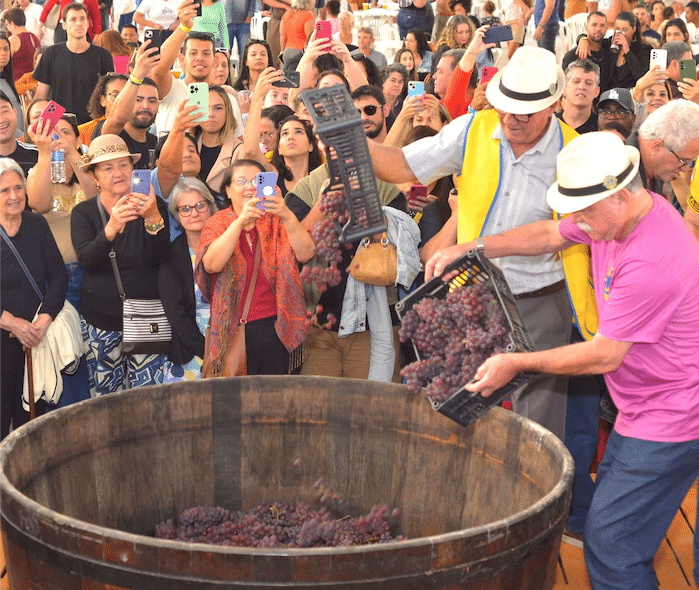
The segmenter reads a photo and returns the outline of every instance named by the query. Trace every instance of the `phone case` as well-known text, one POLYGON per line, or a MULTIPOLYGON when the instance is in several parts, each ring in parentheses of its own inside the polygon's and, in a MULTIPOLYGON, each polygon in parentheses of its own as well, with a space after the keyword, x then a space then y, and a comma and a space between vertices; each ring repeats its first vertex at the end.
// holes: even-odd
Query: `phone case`
POLYGON ((660 49, 652 49, 650 54, 650 58, 649 69, 651 69, 656 65, 660 66, 661 70, 666 70, 667 64, 667 51, 660 49))
POLYGON ((427 187, 423 185, 411 185, 409 192, 409 200, 412 201, 419 199, 423 199, 424 200, 427 196, 427 187))
POLYGON ((209 115, 209 88, 207 83, 190 83, 188 86, 188 106, 194 105, 198 107, 203 114, 195 121, 198 122, 202 122, 207 120, 209 115))
POLYGON ((130 57, 128 56, 113 56, 114 71, 119 74, 124 74, 128 75, 128 68, 130 57))
POLYGON ((481 78, 480 82, 485 83, 490 81, 498 71, 497 67, 488 66, 484 66, 481 71, 481 78))
POLYGON ((697 74, 696 65, 693 59, 687 60, 680 60, 680 80, 687 78, 690 79, 697 80, 697 74))
POLYGON ((265 211, 263 203, 266 198, 274 194, 277 178, 277 174, 273 172, 260 172, 257 176, 257 197, 264 200, 257 204, 258 208, 263 211, 265 211))
POLYGON ((146 29, 144 32, 144 40, 150 40, 151 42, 149 46, 150 48, 157 47, 159 52, 162 44, 162 39, 160 30, 150 29, 146 29))
POLYGON ((324 38, 331 39, 332 37, 332 27, 331 22, 326 20, 327 21, 318 21, 316 24, 316 39, 324 38))
POLYGON ((408 83, 408 97, 418 96, 422 96, 424 93, 424 82, 410 81, 408 83))
POLYGON ((492 43, 498 43, 513 40, 512 28, 511 25, 504 25, 502 26, 492 27, 486 30, 483 37, 483 41, 485 44, 492 43))
MULTIPOLYGON (((65 108, 53 101, 50 101, 41 114, 40 118, 50 120, 49 132, 53 131, 54 128, 58 121, 65 114, 65 108)), ((38 120, 33 125, 32 130, 35 134, 37 131, 38 120)))
POLYGON ((132 173, 131 192, 142 194, 147 196, 149 194, 151 174, 149 170, 138 169, 133 171, 132 173))
POLYGON ((284 79, 276 82, 272 82, 272 85, 276 87, 287 88, 298 88, 300 83, 300 72, 296 71, 284 71, 284 79))
POLYGON ((202 8, 202 1, 204 0, 198 0, 198 5, 196 9, 195 8, 196 14, 194 15, 200 17, 203 15, 202 8))

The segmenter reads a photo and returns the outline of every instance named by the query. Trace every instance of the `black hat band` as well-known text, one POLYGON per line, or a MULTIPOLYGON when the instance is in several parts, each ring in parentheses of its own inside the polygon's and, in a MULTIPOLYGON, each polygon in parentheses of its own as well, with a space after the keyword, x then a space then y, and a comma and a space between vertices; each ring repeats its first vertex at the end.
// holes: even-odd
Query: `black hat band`
POLYGON ((614 189, 630 174, 634 167, 633 161, 622 173, 617 176, 610 175, 605 177, 602 183, 591 186, 579 188, 568 188, 562 187, 559 182, 558 191, 559 193, 565 196, 572 197, 579 197, 595 195, 601 192, 614 189))
POLYGON ((541 100, 544 99, 549 98, 556 93, 558 84, 553 84, 545 91, 534 93, 522 93, 511 90, 507 88, 503 85, 502 76, 499 82, 499 89, 503 95, 516 100, 528 102, 541 100))

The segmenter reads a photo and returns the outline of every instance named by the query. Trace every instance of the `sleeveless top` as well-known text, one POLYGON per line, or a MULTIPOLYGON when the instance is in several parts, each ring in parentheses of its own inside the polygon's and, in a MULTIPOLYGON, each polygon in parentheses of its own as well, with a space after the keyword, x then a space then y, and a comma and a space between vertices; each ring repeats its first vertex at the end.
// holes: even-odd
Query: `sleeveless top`
POLYGON ((15 82, 25 74, 34 70, 33 60, 36 48, 41 45, 40 40, 32 32, 23 32, 18 35, 20 42, 20 47, 12 57, 13 63, 13 75, 15 82))

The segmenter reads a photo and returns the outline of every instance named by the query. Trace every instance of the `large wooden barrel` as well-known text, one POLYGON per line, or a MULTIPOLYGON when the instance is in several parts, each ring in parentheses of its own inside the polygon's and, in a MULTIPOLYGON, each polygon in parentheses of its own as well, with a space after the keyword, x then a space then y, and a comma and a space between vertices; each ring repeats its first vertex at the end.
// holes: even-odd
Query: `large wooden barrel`
POLYGON ((561 536, 568 512, 573 466, 570 455, 558 439, 539 426, 512 413, 496 409, 470 427, 464 429, 431 409, 428 402, 400 386, 350 380, 291 377, 251 377, 146 388, 90 400, 43 416, 10 435, 0 447, 0 509, 4 545, 11 588, 49 590, 187 590, 284 587, 377 590, 423 590, 428 588, 509 589, 547 589, 552 588, 561 536), (314 501, 313 483, 319 478, 346 497, 349 511, 360 515, 379 503, 401 509, 398 532, 410 538, 404 542, 331 549, 244 549, 153 539, 154 526, 192 506, 219 505, 231 509, 249 509, 264 501, 314 501))

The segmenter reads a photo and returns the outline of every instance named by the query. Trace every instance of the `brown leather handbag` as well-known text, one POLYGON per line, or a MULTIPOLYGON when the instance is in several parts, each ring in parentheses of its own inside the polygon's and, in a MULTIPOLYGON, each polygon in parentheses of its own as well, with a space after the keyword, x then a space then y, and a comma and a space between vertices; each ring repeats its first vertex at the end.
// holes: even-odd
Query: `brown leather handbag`
POLYGON ((369 238, 363 238, 352 261, 348 268, 350 274, 354 279, 369 285, 380 286, 390 286, 395 284, 397 276, 397 253, 395 248, 388 240, 384 233, 380 242, 370 242, 369 238))

